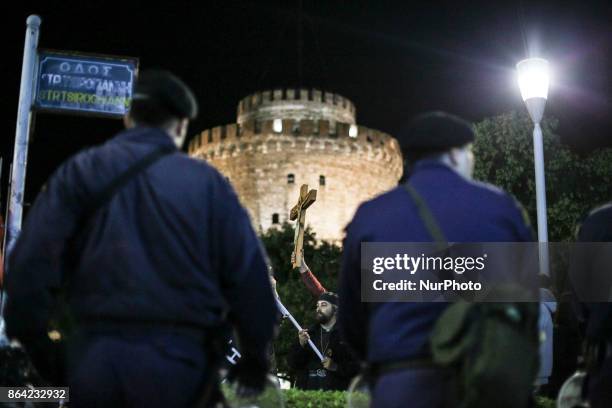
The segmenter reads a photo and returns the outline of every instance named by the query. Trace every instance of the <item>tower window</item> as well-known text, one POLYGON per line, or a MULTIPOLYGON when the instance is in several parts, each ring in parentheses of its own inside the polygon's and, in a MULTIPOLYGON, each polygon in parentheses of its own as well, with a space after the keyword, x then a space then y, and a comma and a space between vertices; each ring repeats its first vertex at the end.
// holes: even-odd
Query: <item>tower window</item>
POLYGON ((272 224, 279 224, 279 215, 278 213, 274 213, 272 216, 272 224))
POLYGON ((319 180, 319 185, 321 186, 325 186, 326 184, 326 180, 324 175, 320 175, 319 180))
POLYGON ((273 131, 276 133, 281 133, 283 129, 283 124, 281 119, 274 119, 273 122, 273 131))
POLYGON ((288 174, 287 177, 287 184, 294 184, 295 182, 295 178, 294 174, 288 174))

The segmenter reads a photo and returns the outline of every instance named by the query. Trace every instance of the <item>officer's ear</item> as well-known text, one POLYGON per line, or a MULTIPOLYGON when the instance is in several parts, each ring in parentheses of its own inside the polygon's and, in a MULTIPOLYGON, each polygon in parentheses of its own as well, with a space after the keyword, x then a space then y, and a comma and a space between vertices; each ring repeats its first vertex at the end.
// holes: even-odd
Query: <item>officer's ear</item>
POLYGON ((176 146, 180 149, 184 143, 185 139, 186 139, 189 122, 189 118, 182 118, 180 119, 173 119, 169 121, 166 127, 167 132, 172 138, 176 146))
POLYGON ((127 114, 123 116, 123 123, 126 129, 130 129, 134 127, 135 127, 135 123, 128 113, 127 114))
POLYGON ((178 121, 177 128, 177 134, 181 136, 184 139, 186 137, 188 129, 189 123, 189 119, 187 118, 183 118, 178 121))
POLYGON ((459 148, 453 148, 449 150, 447 154, 451 164, 455 167, 459 166, 460 161, 460 157, 461 153, 459 148))
POLYGON ((452 166, 461 174, 465 177, 471 179, 473 175, 474 167, 474 157, 472 152, 472 148, 471 143, 467 145, 462 147, 457 148, 453 148, 449 151, 447 155, 452 166))

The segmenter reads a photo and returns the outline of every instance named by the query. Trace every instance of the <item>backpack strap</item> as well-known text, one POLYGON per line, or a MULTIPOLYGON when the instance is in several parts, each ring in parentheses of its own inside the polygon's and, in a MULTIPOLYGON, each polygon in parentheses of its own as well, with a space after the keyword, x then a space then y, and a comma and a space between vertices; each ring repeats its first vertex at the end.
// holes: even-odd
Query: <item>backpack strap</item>
POLYGON ((440 249, 448 247, 448 242, 437 221, 426 203, 422 197, 411 184, 407 182, 402 185, 410 195, 417 208, 419 216, 430 235, 438 245, 437 245, 440 249))

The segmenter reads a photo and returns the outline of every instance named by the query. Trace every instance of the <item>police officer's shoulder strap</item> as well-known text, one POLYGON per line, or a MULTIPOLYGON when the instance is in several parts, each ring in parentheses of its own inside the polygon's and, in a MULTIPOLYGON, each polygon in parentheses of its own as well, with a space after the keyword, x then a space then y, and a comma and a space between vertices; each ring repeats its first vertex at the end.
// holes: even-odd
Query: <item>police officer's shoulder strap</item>
POLYGON ((410 195, 417 208, 419 215, 425 226, 428 232, 436 243, 446 246, 447 244, 447 240, 439 225, 425 201, 412 185, 407 182, 403 184, 404 187, 410 195))
POLYGON ((156 149, 149 153, 132 165, 123 173, 114 179, 113 181, 94 197, 84 213, 83 218, 87 220, 91 217, 101 208, 107 204, 118 191, 137 175, 163 157, 175 151, 176 149, 165 146, 162 148, 156 149))

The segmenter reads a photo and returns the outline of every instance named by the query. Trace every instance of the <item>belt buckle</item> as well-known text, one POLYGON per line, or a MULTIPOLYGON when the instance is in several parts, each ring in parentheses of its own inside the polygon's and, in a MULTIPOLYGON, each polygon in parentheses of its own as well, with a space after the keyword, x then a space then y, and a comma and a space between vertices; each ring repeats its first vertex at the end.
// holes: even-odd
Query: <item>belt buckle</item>
POLYGON ((324 378, 327 376, 326 371, 325 369, 320 368, 318 369, 313 369, 308 372, 309 377, 319 377, 324 378))

